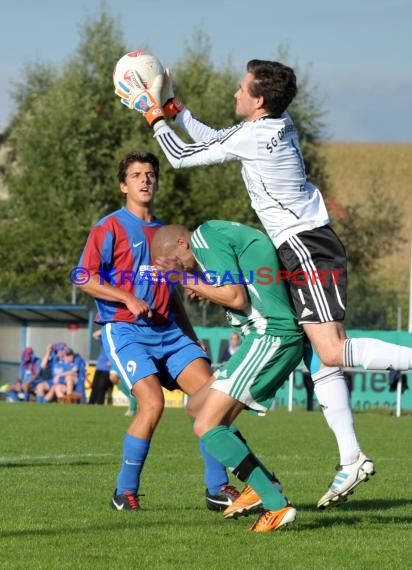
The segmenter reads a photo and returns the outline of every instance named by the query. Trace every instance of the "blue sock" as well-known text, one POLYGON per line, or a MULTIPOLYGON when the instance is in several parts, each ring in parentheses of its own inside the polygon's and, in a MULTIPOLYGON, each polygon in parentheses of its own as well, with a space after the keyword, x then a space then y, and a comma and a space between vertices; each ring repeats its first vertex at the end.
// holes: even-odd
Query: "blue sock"
POLYGON ((12 390, 10 390, 6 392, 6 395, 11 398, 14 402, 18 402, 20 401, 17 395, 17 393, 12 390))
POLYGON ((45 403, 45 401, 44 396, 36 395, 36 403, 45 403))
POLYGON ((117 494, 122 494, 126 491, 136 493, 139 488, 140 482, 140 475, 150 447, 150 440, 145 440, 126 433, 124 438, 122 466, 117 479, 117 494))
POLYGON ((225 466, 207 452, 204 442, 199 438, 199 447, 204 460, 205 466, 204 480, 208 490, 211 495, 214 495, 218 493, 223 485, 227 485, 229 481, 225 466))

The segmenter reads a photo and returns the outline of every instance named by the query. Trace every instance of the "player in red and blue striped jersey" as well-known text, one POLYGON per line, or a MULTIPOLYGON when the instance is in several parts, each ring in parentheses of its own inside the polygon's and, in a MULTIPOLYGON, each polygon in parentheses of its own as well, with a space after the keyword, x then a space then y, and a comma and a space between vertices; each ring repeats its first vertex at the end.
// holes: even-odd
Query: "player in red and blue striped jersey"
MULTIPOLYGON (((149 450, 151 439, 165 406, 162 386, 172 389, 179 388, 191 396, 208 381, 212 374, 207 355, 201 347, 186 315, 175 287, 157 275, 150 256, 150 246, 153 236, 162 224, 153 214, 153 201, 158 188, 159 162, 153 154, 139 151, 129 152, 119 165, 118 176, 121 191, 125 197, 125 206, 99 221, 91 230, 79 264, 87 282, 76 283, 81 289, 95 298, 98 309, 96 320, 102 327, 103 347, 113 366, 138 403, 138 412, 133 418, 124 439, 123 459, 111 505, 116 510, 139 510, 138 494, 141 472, 149 450)), ((226 469, 201 447, 206 467, 205 473, 207 506, 214 510, 223 510, 237 498, 238 492, 229 485, 226 469)))
POLYGON ((173 320, 173 311, 171 307, 171 294, 169 285, 164 281, 159 283, 152 271, 149 248, 151 240, 158 228, 163 225, 158 219, 146 220, 141 219, 130 211, 127 207, 123 207, 99 221, 91 231, 88 241, 80 260, 79 265, 87 269, 91 275, 97 277, 100 286, 106 282, 113 287, 118 288, 138 299, 144 299, 150 309, 151 316, 147 317, 149 309, 136 312, 126 304, 106 299, 96 298, 98 313, 96 320, 100 325, 109 322, 126 322, 147 325, 162 324, 173 320))

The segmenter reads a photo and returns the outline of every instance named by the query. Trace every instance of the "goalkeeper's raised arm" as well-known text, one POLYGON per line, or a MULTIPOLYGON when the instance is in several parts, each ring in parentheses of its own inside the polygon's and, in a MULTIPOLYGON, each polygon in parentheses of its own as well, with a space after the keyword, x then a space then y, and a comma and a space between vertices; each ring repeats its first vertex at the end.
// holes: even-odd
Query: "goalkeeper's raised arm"
POLYGON ((163 76, 157 77, 150 89, 145 88, 143 84, 137 87, 120 83, 116 86, 115 94, 120 97, 122 103, 130 109, 140 112, 154 130, 155 136, 167 158, 174 168, 179 168, 220 163, 230 160, 242 158, 245 146, 238 135, 235 139, 229 140, 231 135, 239 130, 238 126, 226 129, 216 130, 196 119, 186 107, 175 97, 169 70, 165 69, 163 76), (166 117, 171 119, 188 133, 195 143, 187 144, 168 126, 165 120, 166 117))
MULTIPOLYGON (((208 165, 225 162, 225 161, 239 159, 239 152, 242 146, 242 141, 237 137, 238 148, 235 155, 233 145, 235 140, 229 141, 215 137, 196 143, 189 144, 184 142, 163 120, 155 126, 155 137, 161 147, 167 158, 174 168, 182 168, 200 165, 208 165)), ((185 109, 178 116, 180 125, 180 117, 187 122, 196 122, 200 127, 204 125, 192 117, 191 112, 185 109)), ((232 133, 236 133, 236 128, 234 128, 232 133)), ((210 129, 205 126, 205 129, 210 129)))
MULTIPOLYGON (((175 96, 170 71, 166 68, 163 78, 163 85, 161 93, 161 102, 166 116, 179 126, 188 134, 195 144, 186 144, 163 120, 155 125, 155 136, 169 161, 173 167, 178 168, 219 163, 229 160, 240 158, 231 148, 230 144, 224 145, 225 139, 236 131, 237 127, 221 129, 215 129, 196 119, 188 109, 175 96)), ((238 150, 244 146, 237 141, 238 150)))

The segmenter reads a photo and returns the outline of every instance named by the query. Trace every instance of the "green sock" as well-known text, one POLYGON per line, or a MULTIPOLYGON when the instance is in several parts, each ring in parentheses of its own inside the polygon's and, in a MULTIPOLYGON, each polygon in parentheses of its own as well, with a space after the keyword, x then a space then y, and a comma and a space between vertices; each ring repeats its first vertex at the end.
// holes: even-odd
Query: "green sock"
POLYGON ((258 465, 251 473, 246 482, 257 492, 261 499, 265 509, 275 511, 284 508, 288 503, 287 499, 278 491, 267 477, 263 470, 258 465))
MULTIPOLYGON (((204 443, 207 451, 229 469, 235 471, 251 453, 247 445, 240 439, 226 426, 219 426, 208 431, 201 439, 204 443)), ((244 479, 247 483, 251 485, 261 498, 265 509, 272 510, 278 510, 286 506, 287 502, 285 498, 274 486, 265 471, 253 455, 254 464, 251 470, 244 479)))
POLYGON ((200 439, 203 441, 207 451, 224 465, 232 470, 243 461, 244 458, 248 455, 249 451, 243 442, 231 433, 227 426, 222 425, 208 431, 200 439))
MULTIPOLYGON (((240 431, 235 424, 231 424, 229 427, 230 432, 234 434, 237 437, 245 444, 248 449, 250 453, 253 453, 249 446, 247 442, 244 438, 240 431)), ((257 458, 256 458, 260 466, 266 475, 270 480, 273 480, 274 476, 274 472, 273 471, 269 471, 263 463, 257 458)))

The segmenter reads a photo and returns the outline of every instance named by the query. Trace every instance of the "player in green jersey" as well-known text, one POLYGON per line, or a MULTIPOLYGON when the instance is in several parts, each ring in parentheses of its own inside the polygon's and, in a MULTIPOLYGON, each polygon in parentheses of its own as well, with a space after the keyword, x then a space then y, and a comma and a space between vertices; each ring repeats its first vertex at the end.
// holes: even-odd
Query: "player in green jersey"
MULTIPOLYGON (((213 220, 202 224, 192 233, 182 225, 171 225, 161 228, 153 239, 151 252, 156 266, 165 276, 178 281, 191 293, 223 306, 226 310, 228 322, 242 334, 242 343, 236 354, 215 373, 208 386, 200 390, 191 400, 189 405, 196 418, 193 431, 202 439, 208 452, 230 469, 239 478, 248 484, 242 495, 253 495, 257 507, 263 506, 263 512, 251 528, 254 532, 266 532, 277 529, 293 521, 296 516, 296 510, 283 495, 271 472, 260 462, 245 442, 236 437, 230 427, 237 416, 245 408, 263 415, 272 405, 277 390, 301 361, 303 354, 303 331, 299 325, 284 282, 276 277, 281 269, 276 252, 269 238, 259 231, 235 222, 213 220)), ((244 506, 236 500, 224 513, 226 518, 235 518, 244 512, 244 506)), ((250 513, 250 499, 247 506, 250 513)))

